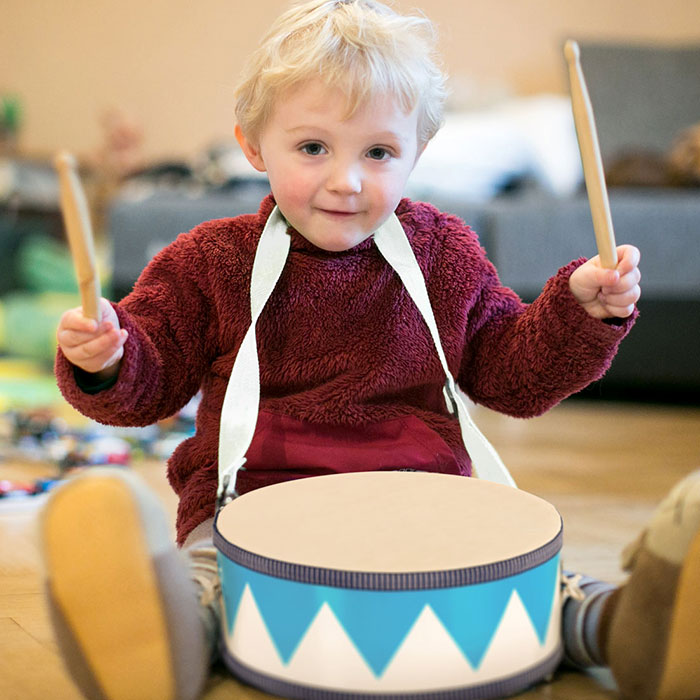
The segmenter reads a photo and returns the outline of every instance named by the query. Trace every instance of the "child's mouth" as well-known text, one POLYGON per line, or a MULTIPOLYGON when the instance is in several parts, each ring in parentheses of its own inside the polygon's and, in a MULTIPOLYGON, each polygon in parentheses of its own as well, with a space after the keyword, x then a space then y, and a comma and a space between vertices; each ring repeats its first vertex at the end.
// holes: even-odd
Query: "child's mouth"
POLYGON ((333 210, 320 208, 319 211, 326 215, 339 218, 348 218, 356 215, 358 212, 353 211, 333 210))

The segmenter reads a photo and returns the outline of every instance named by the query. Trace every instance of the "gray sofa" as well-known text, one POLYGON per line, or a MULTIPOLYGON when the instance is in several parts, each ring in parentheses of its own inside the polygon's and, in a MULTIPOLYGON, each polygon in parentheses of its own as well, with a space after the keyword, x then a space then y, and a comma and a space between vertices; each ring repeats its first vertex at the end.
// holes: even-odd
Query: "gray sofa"
MULTIPOLYGON (((611 211, 618 242, 635 244, 642 250, 643 293, 639 320, 605 378, 584 393, 591 397, 700 403, 700 188, 615 187, 610 190, 611 211)), ((682 128, 700 121, 700 47, 672 47, 618 46, 580 41, 582 62, 596 116, 601 148, 606 166, 622 151, 666 151, 682 128)), ((459 215, 475 229, 503 280, 526 300, 532 300, 555 270, 576 257, 595 255, 594 233, 585 190, 569 197, 558 197, 526 186, 483 203, 470 204, 453 197, 431 197, 435 206, 459 215)), ((181 231, 187 230, 204 219, 255 211, 267 185, 260 183, 243 183, 228 189, 189 198, 175 192, 161 192, 139 203, 116 199, 109 214, 114 251, 114 285, 118 293, 126 293, 151 255, 181 231)))
MULTIPOLYGON (((617 241, 634 244, 642 251, 642 298, 639 303, 640 316, 632 332, 623 343, 612 367, 603 380, 585 392, 587 396, 700 403, 700 191, 613 191, 609 195, 617 241)), ((483 244, 504 282, 529 301, 536 297, 548 277, 562 265, 582 255, 591 256, 596 252, 589 207, 585 194, 567 199, 552 198, 538 193, 493 201, 486 207, 473 209, 453 207, 454 212, 475 223, 483 244)))
MULTIPOLYGON (((610 205, 617 241, 637 245, 642 252, 643 296, 639 303, 640 317, 632 333, 624 343, 608 375, 587 394, 700 403, 700 187, 649 187, 632 185, 609 187, 610 205)), ((689 126, 700 123, 700 45, 670 47, 604 44, 581 41, 581 60, 596 118, 601 150, 606 170, 624 155, 639 156, 652 163, 668 153, 676 137, 689 126)), ((534 298, 552 269, 581 253, 594 254, 594 239, 585 191, 571 198, 557 199, 538 192, 494 201, 474 214, 480 221, 484 244, 505 281, 527 299, 534 298)))

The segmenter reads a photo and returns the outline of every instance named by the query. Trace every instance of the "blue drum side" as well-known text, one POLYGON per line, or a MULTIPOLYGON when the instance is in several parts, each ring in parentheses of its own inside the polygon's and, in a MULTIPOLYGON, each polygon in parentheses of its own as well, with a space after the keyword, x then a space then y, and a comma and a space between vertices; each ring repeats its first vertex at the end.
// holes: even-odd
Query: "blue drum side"
POLYGON ((327 604, 376 677, 380 677, 425 607, 429 605, 473 669, 478 669, 514 592, 518 594, 540 643, 544 645, 552 614, 554 597, 559 582, 561 540, 560 536, 549 544, 549 557, 535 566, 512 573, 499 577, 477 582, 453 586, 445 586, 407 590, 374 590, 313 583, 282 578, 251 569, 231 559, 220 551, 218 555, 228 636, 232 633, 241 599, 247 587, 254 600, 282 662, 288 663, 323 605, 327 604))

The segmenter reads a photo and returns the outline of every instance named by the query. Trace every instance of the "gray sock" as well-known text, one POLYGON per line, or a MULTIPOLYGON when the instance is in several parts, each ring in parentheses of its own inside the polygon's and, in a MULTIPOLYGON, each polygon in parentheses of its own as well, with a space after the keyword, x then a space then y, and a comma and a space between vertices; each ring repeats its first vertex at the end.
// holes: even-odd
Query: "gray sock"
POLYGON ((564 660, 567 664, 580 669, 606 665, 603 651, 600 647, 600 627, 603 611, 610 595, 616 590, 616 586, 587 577, 564 572, 564 601, 562 615, 562 631, 565 655, 564 660))

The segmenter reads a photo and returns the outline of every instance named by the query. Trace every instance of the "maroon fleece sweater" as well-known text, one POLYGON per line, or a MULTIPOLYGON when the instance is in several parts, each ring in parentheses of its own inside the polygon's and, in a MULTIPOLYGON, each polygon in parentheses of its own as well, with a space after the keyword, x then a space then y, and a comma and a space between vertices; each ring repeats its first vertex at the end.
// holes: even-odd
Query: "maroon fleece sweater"
MULTIPOLYGON (((343 253, 322 251, 291 230, 291 252, 281 278, 259 320, 257 330, 261 377, 261 412, 245 469, 238 478, 239 493, 291 478, 342 471, 409 468, 468 475, 471 464, 462 444, 458 424, 447 412, 442 395, 444 375, 426 325, 399 279, 380 255, 371 238, 343 253)), ((114 307, 129 334, 118 378, 113 386, 94 395, 81 390, 72 367, 59 350, 55 369, 63 396, 88 417, 113 425, 147 425, 177 412, 197 391, 202 390, 195 435, 179 445, 167 464, 169 480, 179 497, 177 529, 180 544, 196 525, 214 515, 220 412, 232 364, 250 322, 249 285, 255 248, 274 202, 271 196, 262 201, 259 213, 206 222, 178 238, 154 258, 127 297, 114 307)), ((577 303, 568 289, 568 276, 581 261, 573 262, 550 279, 538 299, 528 306, 501 283, 473 233, 462 221, 427 204, 403 200, 396 210, 423 272, 448 363, 460 386, 476 402, 517 417, 539 415, 603 374, 634 320, 611 324, 592 319, 577 303)))

